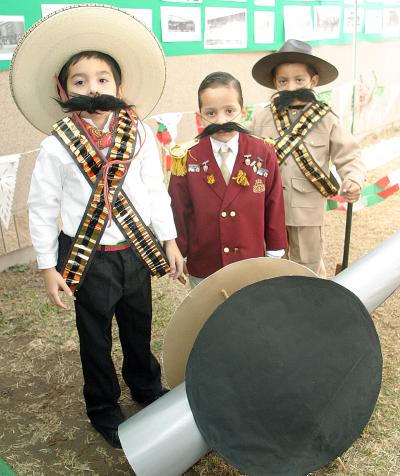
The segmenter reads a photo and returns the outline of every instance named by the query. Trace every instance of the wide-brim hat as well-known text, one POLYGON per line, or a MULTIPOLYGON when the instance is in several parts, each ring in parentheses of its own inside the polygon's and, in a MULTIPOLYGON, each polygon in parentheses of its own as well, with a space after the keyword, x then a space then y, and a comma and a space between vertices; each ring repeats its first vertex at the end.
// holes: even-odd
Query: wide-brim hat
POLYGON ((260 84, 272 89, 276 89, 272 72, 278 65, 286 63, 302 63, 312 66, 317 72, 319 76, 318 87, 329 83, 336 79, 339 73, 336 67, 330 63, 312 54, 312 48, 309 44, 298 40, 288 39, 279 50, 262 58, 253 66, 252 73, 253 78, 260 84))
POLYGON ((113 57, 120 66, 122 75, 122 91, 124 99, 130 104, 134 104, 139 117, 144 118, 154 109, 160 98, 164 88, 166 77, 166 69, 163 51, 155 36, 143 23, 125 11, 106 5, 75 5, 57 11, 41 19, 30 28, 21 39, 17 46, 11 61, 10 70, 10 84, 12 96, 21 112, 32 125, 46 134, 50 133, 52 125, 66 115, 54 99, 58 97, 54 76, 59 74, 62 67, 74 54, 84 51, 99 51, 113 57))

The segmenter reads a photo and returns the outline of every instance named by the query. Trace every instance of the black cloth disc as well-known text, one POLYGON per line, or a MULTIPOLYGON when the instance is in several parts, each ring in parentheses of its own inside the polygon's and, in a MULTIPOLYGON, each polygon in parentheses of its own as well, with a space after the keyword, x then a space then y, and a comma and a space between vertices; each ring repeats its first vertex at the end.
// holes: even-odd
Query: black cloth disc
POLYGON ((256 476, 278 475, 293 476, 303 475, 326 464, 349 448, 361 433, 372 413, 380 390, 382 370, 382 358, 378 336, 368 312, 358 298, 347 289, 331 281, 314 278, 289 276, 265 280, 251 285, 234 294, 215 310, 200 332, 191 352, 186 370, 186 390, 190 406, 199 429, 208 445, 234 466, 248 474, 256 476))

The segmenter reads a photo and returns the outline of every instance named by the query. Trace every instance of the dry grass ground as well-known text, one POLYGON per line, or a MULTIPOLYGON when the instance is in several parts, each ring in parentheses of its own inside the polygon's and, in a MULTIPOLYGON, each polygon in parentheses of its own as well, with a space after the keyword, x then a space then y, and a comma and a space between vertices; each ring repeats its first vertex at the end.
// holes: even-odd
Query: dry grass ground
MULTIPOLYGON (((0 383, 0 455, 14 470, 18 476, 90 475, 106 476, 134 474, 123 453, 108 446, 90 426, 84 412, 84 406, 81 394, 81 374, 77 341, 73 313, 58 311, 48 304, 39 275, 34 265, 15 267, 0 274, 0 383)), ((374 313, 373 318, 381 341, 384 359, 383 385, 376 409, 362 436, 342 457, 316 472, 312 476, 400 476, 400 437, 399 428, 400 406, 400 361, 398 347, 400 332, 400 292, 399 290, 374 313)), ((400 222, 400 194, 398 193, 378 205, 361 210, 354 215, 350 262, 367 253, 398 230, 400 222)), ((164 330, 173 312, 186 293, 183 287, 166 279, 154 282, 154 300, 155 316, 153 345, 155 353, 160 356, 164 330)), ((329 274, 333 275, 341 256, 345 216, 344 212, 329 212, 326 216, 326 260, 329 274)), ((191 469, 185 475, 236 476, 240 473, 228 465, 214 453, 210 453, 191 469)), ((400 167, 400 159, 368 175, 371 182, 400 167)), ((124 411, 128 417, 141 409, 128 398, 124 386, 121 402, 124 411)), ((122 358, 116 338, 114 356, 118 366, 122 358)))

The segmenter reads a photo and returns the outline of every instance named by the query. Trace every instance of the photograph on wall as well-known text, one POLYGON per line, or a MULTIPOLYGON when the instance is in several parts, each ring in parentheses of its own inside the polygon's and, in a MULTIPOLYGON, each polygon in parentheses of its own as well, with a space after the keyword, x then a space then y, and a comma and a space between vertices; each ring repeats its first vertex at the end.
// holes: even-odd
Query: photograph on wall
POLYGON ((135 17, 143 23, 151 30, 152 30, 152 11, 151 9, 129 8, 120 8, 135 17))
POLYGON ((400 35, 400 8, 383 8, 383 36, 388 37, 394 37, 400 35))
POLYGON ((383 14, 382 10, 376 9, 367 9, 365 12, 365 34, 382 34, 383 20, 383 14))
POLYGON ((75 4, 67 3, 65 4, 41 4, 41 9, 42 17, 44 17, 54 12, 73 5, 75 4))
POLYGON ((176 42, 201 41, 201 9, 197 7, 166 7, 163 6, 160 8, 161 12, 162 42, 176 42))
POLYGON ((284 22, 285 40, 293 38, 305 41, 313 40, 313 26, 310 6, 284 6, 284 22))
POLYGON ((322 6, 314 6, 314 40, 325 39, 338 39, 340 36, 340 30, 341 8, 340 6, 322 6))
POLYGON ((254 0, 254 5, 257 6, 275 6, 275 0, 254 0))
POLYGON ((20 38, 24 33, 24 16, 0 16, 0 60, 10 60, 12 57, 15 48, 20 38))
POLYGON ((254 43, 274 43, 274 11, 254 11, 254 43))
MULTIPOLYGON (((355 10, 354 8, 344 8, 343 25, 343 33, 350 34, 354 32, 355 10)), ((363 27, 364 13, 364 8, 357 8, 357 32, 361 32, 363 27)))
POLYGON ((247 48, 247 10, 244 8, 229 8, 207 7, 205 10, 205 21, 204 48, 213 49, 247 48))

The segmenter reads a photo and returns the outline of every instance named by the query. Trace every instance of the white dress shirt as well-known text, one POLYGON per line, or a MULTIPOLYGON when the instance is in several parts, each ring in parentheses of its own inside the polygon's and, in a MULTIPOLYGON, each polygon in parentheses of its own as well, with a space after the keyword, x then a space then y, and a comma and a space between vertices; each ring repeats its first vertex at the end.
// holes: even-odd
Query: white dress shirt
MULTIPOLYGON (((91 187, 65 147, 52 135, 43 140, 33 173, 28 200, 30 232, 33 246, 36 252, 39 270, 53 267, 57 264, 58 242, 58 232, 57 219, 61 216, 62 228, 65 234, 74 238, 89 201, 92 191, 91 187)), ((130 165, 122 187, 128 197, 146 225, 151 225, 158 238, 162 241, 173 239, 177 237, 170 202, 170 198, 166 189, 157 146, 150 127, 139 122, 136 149, 140 146, 140 139, 145 141, 138 155, 130 165)), ((103 245, 114 245, 126 239, 113 220, 111 227, 107 225, 100 241, 103 245)), ((107 132, 112 114, 103 130, 107 132)), ((108 149, 102 149, 103 154, 107 155, 108 149)))
POLYGON ((221 168, 221 164, 222 160, 221 156, 219 152, 221 148, 229 147, 230 153, 228 156, 226 164, 231 174, 232 174, 233 169, 236 159, 238 153, 239 141, 239 133, 236 133, 234 137, 232 137, 229 141, 225 143, 210 137, 213 153, 219 167, 221 168))

